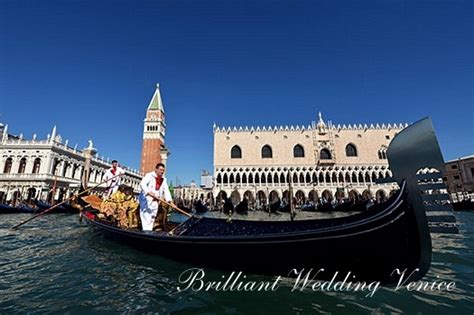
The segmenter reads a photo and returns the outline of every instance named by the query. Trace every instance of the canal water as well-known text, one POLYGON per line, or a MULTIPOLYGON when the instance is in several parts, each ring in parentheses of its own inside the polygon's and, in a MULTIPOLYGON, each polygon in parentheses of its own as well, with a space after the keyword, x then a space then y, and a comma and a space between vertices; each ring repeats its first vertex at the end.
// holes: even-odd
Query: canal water
MULTIPOLYGON (((408 313, 413 314, 474 314, 474 212, 456 212, 461 234, 436 236, 433 241, 434 250, 432 266, 428 274, 423 280, 429 282, 442 281, 455 283, 454 290, 414 291, 381 287, 370 297, 367 292, 348 292, 292 291, 294 281, 283 280, 277 290, 268 292, 194 292, 190 291, 178 292, 180 273, 194 266, 179 263, 135 250, 105 239, 83 223, 79 223, 77 216, 56 214, 41 217, 14 231, 8 228, 28 218, 28 214, 6 214, 0 216, 0 314, 29 313, 33 314, 52 313, 129 313, 188 314, 326 314, 408 313)), ((206 279, 218 280, 230 273, 216 270, 205 269, 206 279)), ((248 279, 255 281, 272 281, 274 278, 248 275, 248 279)))

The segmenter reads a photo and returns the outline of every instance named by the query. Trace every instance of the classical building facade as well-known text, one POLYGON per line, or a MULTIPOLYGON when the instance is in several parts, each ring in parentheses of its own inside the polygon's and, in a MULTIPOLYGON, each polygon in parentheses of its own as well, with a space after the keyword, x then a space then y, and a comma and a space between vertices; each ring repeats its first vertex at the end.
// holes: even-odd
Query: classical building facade
POLYGON ((157 163, 161 162, 166 164, 167 158, 169 154, 168 150, 165 145, 165 133, 166 129, 164 108, 161 96, 159 85, 157 83, 156 88, 148 107, 144 121, 143 138, 141 160, 141 165, 140 169, 143 174, 154 170, 157 163))
POLYGON ((380 199, 387 198, 396 187, 396 184, 377 184, 376 179, 391 177, 386 152, 390 142, 398 132, 407 126, 402 124, 350 125, 336 125, 324 121, 320 112, 318 121, 306 126, 254 127, 221 127, 214 125, 214 182, 213 195, 231 197, 234 204, 240 201, 244 196, 258 206, 278 198, 287 199, 289 195, 289 187, 291 182, 293 194, 300 204, 310 200, 315 201, 324 196, 326 200, 346 198, 374 197, 380 199))
POLYGON ((454 160, 445 162, 446 170, 444 179, 447 186, 448 191, 451 195, 452 200, 457 201, 465 199, 469 199, 473 198, 474 194, 474 155, 464 157, 454 160))
MULTIPOLYGON (((1 202, 24 200, 35 198, 46 200, 63 200, 79 190, 85 167, 86 155, 91 153, 90 170, 87 186, 92 187, 102 182, 106 171, 111 167, 111 161, 95 156, 96 150, 91 146, 93 142, 89 141, 89 147, 80 151, 75 147, 70 147, 67 140, 63 142, 61 136, 56 134, 56 126, 46 139, 38 140, 35 134, 32 139, 24 139, 22 135, 16 136, 9 134, 8 125, 4 126, 0 124, 0 133, 1 137, 0 148, 0 198, 1 202)), ((126 173, 121 182, 132 187, 139 193, 139 186, 142 176, 138 171, 125 168, 126 173)), ((105 184, 98 189, 105 190, 105 184)))

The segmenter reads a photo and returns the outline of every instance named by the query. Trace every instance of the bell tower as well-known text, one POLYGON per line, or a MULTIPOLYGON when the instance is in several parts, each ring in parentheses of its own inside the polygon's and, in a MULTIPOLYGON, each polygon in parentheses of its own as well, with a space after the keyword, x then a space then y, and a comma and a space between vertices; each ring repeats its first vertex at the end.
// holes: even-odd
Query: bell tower
POLYGON ((142 173, 146 173, 152 171, 159 162, 165 164, 169 153, 165 145, 165 131, 166 127, 164 110, 159 85, 157 83, 155 91, 147 109, 146 116, 144 120, 143 139, 141 159, 141 165, 140 169, 142 173))

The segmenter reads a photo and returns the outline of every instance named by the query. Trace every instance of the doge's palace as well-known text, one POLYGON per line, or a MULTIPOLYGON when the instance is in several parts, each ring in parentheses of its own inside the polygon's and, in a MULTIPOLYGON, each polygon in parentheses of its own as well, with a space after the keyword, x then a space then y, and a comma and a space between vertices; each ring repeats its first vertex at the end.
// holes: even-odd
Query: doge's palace
POLYGON ((306 126, 234 127, 221 127, 214 124, 214 182, 213 195, 220 197, 231 197, 234 204, 245 198, 259 206, 277 199, 287 199, 289 195, 289 187, 291 182, 293 194, 300 204, 310 200, 315 201, 319 199, 334 200, 345 198, 375 198, 379 200, 386 199, 396 187, 396 184, 379 184, 375 182, 380 179, 391 177, 386 152, 390 142, 407 124, 360 124, 338 125, 325 121, 319 112, 319 119, 306 126))

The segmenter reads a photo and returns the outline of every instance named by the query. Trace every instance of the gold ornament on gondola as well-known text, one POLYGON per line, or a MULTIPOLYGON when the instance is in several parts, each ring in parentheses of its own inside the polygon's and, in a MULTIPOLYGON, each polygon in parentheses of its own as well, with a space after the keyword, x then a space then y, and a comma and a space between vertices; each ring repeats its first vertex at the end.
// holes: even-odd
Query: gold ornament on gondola
POLYGON ((102 201, 100 208, 100 212, 104 218, 115 223, 120 227, 125 228, 138 228, 139 226, 138 218, 139 208, 139 204, 130 192, 125 189, 121 189, 122 187, 118 191, 114 193, 108 198, 102 201))

